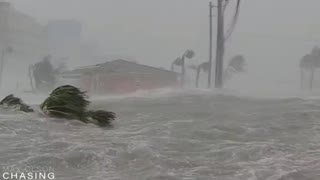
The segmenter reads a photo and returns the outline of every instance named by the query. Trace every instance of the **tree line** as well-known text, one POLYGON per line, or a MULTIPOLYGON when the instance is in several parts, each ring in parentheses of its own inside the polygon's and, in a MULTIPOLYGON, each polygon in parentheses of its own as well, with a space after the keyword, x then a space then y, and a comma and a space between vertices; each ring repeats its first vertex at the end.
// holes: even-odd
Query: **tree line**
POLYGON ((314 83, 314 74, 317 69, 320 68, 320 48, 317 46, 315 46, 310 52, 302 57, 299 64, 300 72, 300 80, 301 88, 303 88, 307 87, 311 90, 312 90, 314 83), (309 74, 309 76, 307 79, 306 74, 309 74))
MULTIPOLYGON (((231 79, 235 75, 239 73, 245 72, 246 61, 243 55, 236 55, 231 58, 223 72, 223 77, 225 82, 231 79)), ((193 50, 187 49, 182 55, 181 57, 177 57, 171 64, 171 71, 175 71, 177 69, 174 67, 180 67, 181 69, 181 85, 183 86, 185 82, 185 78, 186 66, 185 60, 194 58, 196 54, 193 50)), ((192 65, 188 66, 189 69, 197 71, 196 72, 195 83, 195 87, 199 89, 199 83, 201 72, 207 73, 209 72, 210 64, 209 62, 204 62, 197 65, 192 65)))

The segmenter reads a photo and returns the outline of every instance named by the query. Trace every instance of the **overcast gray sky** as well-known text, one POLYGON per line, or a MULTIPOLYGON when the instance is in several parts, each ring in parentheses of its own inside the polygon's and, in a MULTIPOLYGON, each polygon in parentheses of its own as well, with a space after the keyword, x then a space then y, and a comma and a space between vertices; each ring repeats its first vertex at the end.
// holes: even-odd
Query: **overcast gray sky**
MULTIPOLYGON (((207 61, 208 57, 208 0, 203 0, 11 0, 17 9, 34 17, 43 23, 50 19, 71 18, 80 20, 84 25, 86 40, 94 39, 98 41, 102 51, 108 54, 130 56, 143 63, 159 66, 169 67, 170 62, 188 48, 194 49, 197 54, 194 61, 195 63, 207 61)), ((263 77, 271 70, 278 73, 287 78, 296 75, 298 60, 315 45, 319 45, 320 31, 319 12, 320 0, 242 0, 239 22, 232 37, 227 43, 227 58, 238 53, 243 54, 247 57, 250 71, 256 75, 263 77)), ((234 8, 230 8, 227 14, 232 14, 234 8)))

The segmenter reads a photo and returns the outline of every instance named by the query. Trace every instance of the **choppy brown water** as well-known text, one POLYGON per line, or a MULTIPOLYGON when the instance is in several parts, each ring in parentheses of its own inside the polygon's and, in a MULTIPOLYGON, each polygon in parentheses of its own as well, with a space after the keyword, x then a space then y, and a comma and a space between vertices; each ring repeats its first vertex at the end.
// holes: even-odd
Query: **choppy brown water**
POLYGON ((56 179, 111 180, 277 180, 320 180, 320 100, 306 100, 297 98, 279 99, 261 99, 205 94, 180 93, 157 97, 136 97, 97 101, 94 106, 100 108, 116 111, 119 116, 113 128, 104 129, 91 125, 85 125, 75 122, 44 118, 34 115, 1 112, 0 121, 0 165, 5 166, 44 166, 54 168, 56 179))

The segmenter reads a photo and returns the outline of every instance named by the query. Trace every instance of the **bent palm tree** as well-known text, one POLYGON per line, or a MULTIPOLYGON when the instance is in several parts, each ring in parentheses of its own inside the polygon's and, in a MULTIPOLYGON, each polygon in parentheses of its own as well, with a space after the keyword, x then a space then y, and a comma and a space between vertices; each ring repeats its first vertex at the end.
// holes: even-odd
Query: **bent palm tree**
POLYGON ((37 63, 32 66, 30 66, 32 73, 34 80, 36 90, 43 90, 47 91, 48 89, 52 89, 54 85, 56 82, 56 72, 53 66, 50 61, 51 60, 51 56, 45 56, 43 60, 37 63))
POLYGON ((201 70, 204 72, 208 72, 209 70, 209 62, 204 62, 199 65, 197 66, 190 66, 191 69, 196 70, 196 88, 200 87, 199 86, 199 83, 201 70))
POLYGON ((174 66, 182 66, 182 59, 179 57, 175 59, 171 64, 171 71, 174 71, 174 66))
MULTIPOLYGON (((78 88, 68 85, 64 85, 66 86, 61 86, 52 91, 48 98, 40 105, 40 109, 44 112, 43 113, 51 117, 70 119, 74 119, 79 120, 85 123, 91 123, 95 124, 99 126, 106 126, 111 124, 111 121, 115 120, 116 116, 114 112, 112 112, 101 110, 94 111, 92 110, 87 110, 87 108, 90 103, 87 99, 88 98, 85 92, 81 92, 78 88)), ((28 112, 33 112, 33 110, 27 105, 22 102, 20 98, 14 97, 13 95, 9 95, 2 100, 0 104, 6 107, 13 107, 21 111, 28 112)))
POLYGON ((300 72, 301 88, 305 87, 303 85, 304 83, 305 71, 311 72, 309 82, 309 87, 311 91, 313 86, 314 73, 315 69, 314 64, 315 64, 314 59, 311 54, 308 54, 304 56, 303 57, 300 61, 299 68, 300 66, 300 72))
POLYGON ((11 94, 7 96, 0 102, 0 105, 4 108, 12 108, 16 110, 18 110, 24 112, 34 112, 34 110, 29 106, 24 103, 20 98, 16 97, 12 94, 11 94))
POLYGON ((191 59, 195 56, 195 52, 193 50, 189 50, 189 49, 185 51, 182 56, 175 59, 171 65, 171 70, 174 71, 174 66, 181 66, 181 84, 182 88, 184 86, 185 76, 185 58, 190 59, 191 59))
POLYGON ((320 48, 317 47, 317 46, 312 49, 311 53, 308 54, 304 56, 303 57, 300 61, 299 66, 300 70, 300 74, 301 88, 303 88, 304 81, 304 77, 305 71, 310 72, 309 81, 309 87, 311 91, 313 87, 314 76, 315 70, 318 68, 320 68, 320 48))
POLYGON ((87 96, 85 92, 81 92, 78 88, 69 85, 65 85, 57 88, 53 90, 49 97, 43 102, 40 106, 43 112, 49 116, 54 117, 70 119, 76 119, 81 121, 85 123, 93 123, 102 126, 109 125, 116 117, 114 112, 111 112, 102 110, 92 111, 93 110, 88 111, 87 108, 90 103, 91 102, 87 100, 87 96))
POLYGON ((182 66, 181 64, 182 68, 182 72, 181 85, 183 88, 185 81, 185 58, 190 59, 192 59, 195 55, 194 51, 192 50, 186 50, 181 58, 182 60, 182 66))

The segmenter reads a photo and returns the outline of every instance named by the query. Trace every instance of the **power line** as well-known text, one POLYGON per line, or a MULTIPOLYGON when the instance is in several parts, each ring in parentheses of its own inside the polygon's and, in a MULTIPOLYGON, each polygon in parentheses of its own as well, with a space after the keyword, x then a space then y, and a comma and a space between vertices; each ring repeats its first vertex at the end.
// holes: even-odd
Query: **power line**
POLYGON ((217 0, 218 15, 217 16, 217 37, 216 56, 215 77, 215 88, 222 88, 223 86, 223 67, 224 63, 223 63, 225 48, 225 42, 232 34, 235 28, 238 19, 240 7, 240 0, 237 0, 237 2, 235 12, 230 26, 226 32, 225 34, 224 29, 224 20, 225 16, 224 16, 226 8, 230 1, 231 0, 217 0))
MULTIPOLYGON (((227 31, 225 36, 225 40, 229 39, 230 38, 232 34, 235 29, 235 27, 237 23, 239 15, 240 7, 241 0, 237 0, 236 8, 235 9, 235 13, 232 20, 231 24, 227 31)), ((230 0, 226 0, 226 5, 227 5, 230 0)))
POLYGON ((217 0, 218 2, 217 6, 218 10, 217 17, 217 37, 216 54, 215 79, 215 88, 222 88, 223 86, 223 66, 224 48, 224 26, 223 5, 225 0, 217 0))

